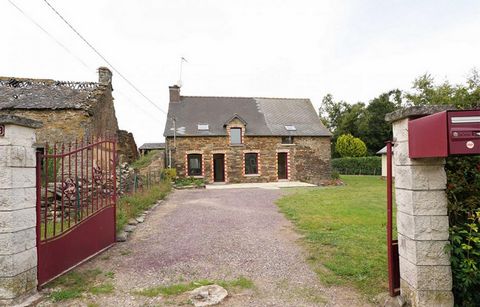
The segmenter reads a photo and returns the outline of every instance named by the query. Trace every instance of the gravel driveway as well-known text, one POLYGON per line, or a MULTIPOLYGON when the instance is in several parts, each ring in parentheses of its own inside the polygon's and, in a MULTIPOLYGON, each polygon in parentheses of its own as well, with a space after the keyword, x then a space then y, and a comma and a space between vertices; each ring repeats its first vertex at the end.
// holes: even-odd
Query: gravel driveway
MULTIPOLYGON (((95 268, 114 272, 115 293, 91 297, 87 302, 93 301, 101 306, 161 306, 174 303, 166 298, 159 297, 149 298, 132 294, 133 291, 160 285, 168 285, 204 279, 229 281, 243 276, 253 281, 256 288, 236 291, 223 302, 222 306, 352 306, 365 305, 354 292, 344 288, 326 288, 320 284, 318 278, 306 262, 302 249, 296 242, 299 237, 293 230, 290 222, 279 213, 274 201, 281 196, 284 190, 247 189, 229 190, 186 190, 176 191, 164 202, 149 214, 145 222, 139 225, 127 242, 118 244, 104 253, 81 266, 79 270, 95 268)), ((88 300, 73 302, 79 304, 88 300)))

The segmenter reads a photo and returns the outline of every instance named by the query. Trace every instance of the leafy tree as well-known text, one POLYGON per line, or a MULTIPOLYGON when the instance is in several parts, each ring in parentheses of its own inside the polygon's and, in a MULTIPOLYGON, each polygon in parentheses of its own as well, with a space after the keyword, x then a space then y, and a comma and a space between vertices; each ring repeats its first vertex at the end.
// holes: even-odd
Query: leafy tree
POLYGON ((394 111, 398 108, 402 106, 402 92, 397 89, 382 94, 370 101, 358 126, 358 131, 357 136, 364 140, 368 150, 368 154, 373 155, 385 145, 385 141, 391 139, 392 135, 392 126, 384 120, 386 114, 394 111))
POLYGON ((460 109, 473 108, 480 108, 480 79, 479 72, 474 68, 470 73, 466 80, 466 84, 451 85, 447 80, 440 84, 436 84, 434 79, 430 74, 425 74, 414 80, 412 88, 414 90, 404 95, 407 100, 409 105, 425 105, 429 104, 436 105, 451 105, 460 109))
POLYGON ((342 157, 362 157, 366 155, 367 149, 365 143, 360 139, 355 137, 350 134, 345 134, 340 136, 336 142, 336 147, 335 145, 336 150, 340 155, 342 157))
POLYGON ((365 115, 365 104, 360 102, 352 105, 348 105, 341 117, 337 129, 334 134, 337 139, 341 135, 346 134, 350 134, 358 137, 360 134, 360 127, 365 115))
POLYGON ((320 117, 325 126, 333 133, 337 130, 337 126, 338 127, 344 112, 348 109, 349 105, 344 101, 334 102, 332 94, 328 94, 322 99, 322 103, 319 110, 320 117))

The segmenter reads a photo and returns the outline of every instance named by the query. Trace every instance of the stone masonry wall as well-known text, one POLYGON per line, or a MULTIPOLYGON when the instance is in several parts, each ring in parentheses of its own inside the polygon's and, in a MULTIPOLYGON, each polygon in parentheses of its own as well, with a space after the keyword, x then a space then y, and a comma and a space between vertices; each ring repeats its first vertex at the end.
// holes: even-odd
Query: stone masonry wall
MULTIPOLYGON (((35 292, 37 283, 36 218, 35 166, 36 162, 35 151, 33 145, 35 141, 35 133, 34 129, 11 124, 5 124, 5 136, 0 137, 0 305, 9 305, 21 302, 24 297, 35 292)), ((0 125, 2 119, 0 115, 0 125)))
POLYGON ((176 168, 178 176, 182 177, 187 176, 187 154, 194 153, 202 154, 203 178, 208 182, 213 182, 213 154, 225 154, 225 172, 226 182, 234 183, 257 182, 271 182, 278 181, 278 171, 277 152, 288 152, 289 172, 289 180, 299 180, 318 184, 321 180, 330 179, 330 137, 294 137, 294 144, 281 144, 281 137, 270 136, 262 137, 254 137, 243 135, 243 145, 231 145, 228 136, 206 137, 176 137, 176 146, 174 150, 173 138, 167 137, 167 148, 172 149, 172 166, 176 168), (258 175, 244 175, 244 154, 250 152, 258 153, 258 165, 259 171, 258 175))
POLYGON ((136 143, 132 133, 130 133, 124 130, 120 130, 117 132, 118 138, 118 147, 117 149, 119 157, 119 163, 126 162, 131 163, 139 158, 139 155, 136 143))
POLYGON ((55 142, 73 142, 77 139, 84 137, 90 125, 91 119, 88 114, 88 113, 82 110, 2 110, 1 114, 10 114, 35 120, 37 120, 43 123, 43 127, 36 130, 37 142, 42 144, 48 142, 51 146, 55 142))

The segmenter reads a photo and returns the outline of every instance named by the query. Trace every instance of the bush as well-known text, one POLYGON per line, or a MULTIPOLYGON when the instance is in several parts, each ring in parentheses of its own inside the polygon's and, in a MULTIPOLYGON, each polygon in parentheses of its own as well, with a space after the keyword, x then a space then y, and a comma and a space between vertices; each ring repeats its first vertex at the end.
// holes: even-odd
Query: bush
POLYGON ((145 167, 151 164, 154 160, 158 159, 161 154, 163 154, 164 153, 158 150, 153 150, 151 151, 150 151, 146 154, 141 156, 140 158, 133 162, 130 166, 135 169, 140 169, 145 167))
POLYGON ((367 157, 354 157, 340 158, 332 159, 332 166, 333 170, 341 174, 345 174, 362 175, 381 175, 381 157, 373 156, 367 157))
POLYGON ((340 136, 337 140, 335 147, 336 151, 340 154, 341 157, 362 157, 366 155, 367 151, 366 145, 361 139, 353 137, 351 134, 345 134, 340 136))
POLYGON ((453 290, 456 306, 480 306, 480 293, 478 290, 480 286, 480 227, 480 157, 449 157, 446 162, 448 210, 450 226, 449 232, 450 234, 450 246, 453 281, 453 290))
POLYGON ((177 178, 175 182, 175 186, 181 187, 188 186, 203 186, 205 183, 203 179, 191 177, 187 177, 183 178, 177 178))
POLYGON ((177 173, 175 168, 167 168, 163 169, 161 174, 161 178, 166 180, 167 179, 171 180, 170 181, 174 180, 177 176, 177 173))

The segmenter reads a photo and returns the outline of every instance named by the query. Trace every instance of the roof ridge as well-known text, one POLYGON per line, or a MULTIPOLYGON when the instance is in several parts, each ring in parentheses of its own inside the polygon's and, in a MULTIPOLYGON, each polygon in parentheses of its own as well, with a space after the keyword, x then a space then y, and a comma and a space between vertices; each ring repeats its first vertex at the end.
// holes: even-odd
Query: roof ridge
POLYGON ((282 100, 310 100, 310 98, 295 98, 275 97, 255 97, 235 96, 199 96, 181 95, 181 97, 188 98, 228 98, 247 99, 263 99, 282 100))
POLYGON ((81 81, 64 81, 49 79, 38 79, 28 78, 8 77, 0 76, 0 87, 5 87, 24 88, 35 85, 40 85, 56 87, 56 86, 65 87, 78 90, 92 90, 98 87, 99 83, 95 82, 81 81))

